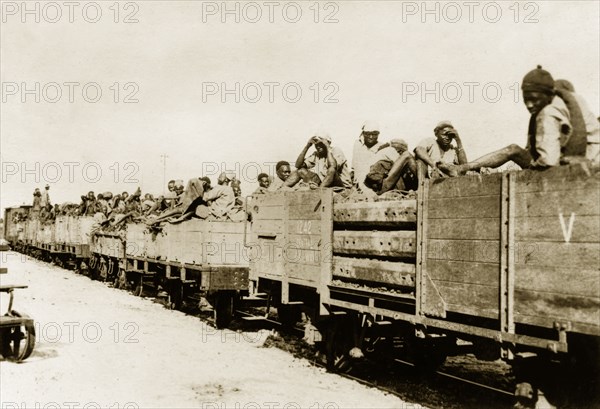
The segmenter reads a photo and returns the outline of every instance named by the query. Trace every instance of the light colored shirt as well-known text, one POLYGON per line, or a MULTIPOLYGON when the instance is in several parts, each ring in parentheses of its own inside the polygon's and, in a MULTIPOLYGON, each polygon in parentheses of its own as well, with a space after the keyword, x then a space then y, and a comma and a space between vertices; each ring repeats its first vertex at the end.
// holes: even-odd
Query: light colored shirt
MULTIPOLYGON (((536 150, 539 156, 536 160, 532 162, 532 166, 539 166, 543 167, 560 165, 561 154, 561 148, 565 146, 571 136, 573 129, 570 120, 570 113, 564 101, 560 97, 555 96, 550 104, 546 106, 537 114, 536 121, 536 134, 535 138, 536 150)), ((600 142, 600 127, 597 119, 591 112, 583 99, 576 94, 573 94, 581 110, 585 123, 587 134, 587 141, 586 158, 594 162, 599 162, 600 142)), ((527 150, 531 149, 529 138, 527 144, 527 150)))
MULTIPOLYGON (((331 147, 333 156, 337 165, 336 172, 344 188, 352 188, 352 181, 350 172, 346 158, 341 149, 335 147, 331 147)), ((322 183, 325 180, 328 168, 326 157, 318 158, 316 151, 306 159, 304 163, 308 169, 310 169, 320 177, 322 183)))
POLYGON ((282 180, 276 175, 273 179, 268 189, 266 189, 270 192, 276 191, 280 189, 284 184, 284 181, 282 180))
POLYGON ((387 147, 383 149, 376 153, 370 165, 371 166, 382 160, 384 160, 389 161, 393 163, 398 159, 400 158, 400 155, 396 149, 392 147, 387 147))
POLYGON ((41 207, 47 207, 47 206, 50 202, 49 192, 46 190, 45 190, 41 192, 41 196, 40 203, 41 207))
POLYGON ((364 137, 361 135, 359 139, 354 144, 352 160, 352 168, 354 172, 354 179, 362 191, 365 191, 366 187, 364 183, 365 178, 369 172, 370 166, 374 163, 373 160, 378 151, 379 146, 382 145, 379 142, 370 148, 367 147, 364 142, 364 137))
MULTIPOLYGON (((459 165, 457 150, 454 146, 450 147, 447 151, 443 151, 437 141, 436 137, 432 137, 422 140, 416 147, 421 147, 426 149, 429 156, 435 163, 440 162, 454 164, 459 165)), ((428 165, 428 173, 431 177, 432 168, 428 165)))
POLYGON ((235 202, 235 195, 232 188, 226 185, 217 185, 203 194, 203 199, 208 203, 209 207, 210 213, 217 218, 223 218, 234 208, 235 202))

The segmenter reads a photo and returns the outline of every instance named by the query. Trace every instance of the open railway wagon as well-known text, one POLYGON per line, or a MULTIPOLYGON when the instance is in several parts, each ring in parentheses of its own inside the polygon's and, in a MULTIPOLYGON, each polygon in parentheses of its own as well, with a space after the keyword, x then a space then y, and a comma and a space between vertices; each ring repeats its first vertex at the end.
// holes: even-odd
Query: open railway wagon
POLYGON ((11 245, 15 251, 24 252, 26 245, 26 222, 31 206, 24 205, 24 206, 7 207, 4 212, 4 237, 11 245))
POLYGON ((56 217, 54 224, 54 241, 52 247, 52 255, 53 259, 58 265, 79 270, 84 270, 88 267, 86 263, 90 256, 90 244, 92 228, 95 222, 94 217, 84 216, 73 216, 61 215, 56 217))
POLYGON ((169 305, 174 308, 179 308, 185 303, 199 304, 205 298, 214 308, 215 323, 219 327, 225 327, 232 320, 236 302, 240 296, 248 293, 248 257, 245 257, 245 223, 226 221, 209 221, 193 219, 177 224, 166 224, 157 229, 141 224, 130 223, 127 227, 125 257, 119 268, 118 282, 133 285, 134 293, 140 295, 148 290, 167 295, 169 305))
POLYGON ((349 357, 371 351, 406 356, 422 368, 436 368, 449 354, 473 353, 482 360, 506 359, 514 368, 518 399, 531 404, 540 388, 549 400, 559 403, 575 393, 597 394, 599 381, 600 287, 600 169, 572 165, 541 171, 522 171, 421 181, 417 199, 380 202, 334 203, 330 189, 256 196, 253 205, 254 217, 250 242, 261 250, 261 256, 251 259, 250 282, 259 292, 267 293, 287 309, 282 319, 295 320, 300 310, 306 312, 322 334, 330 368, 342 370, 349 357))
POLYGON ((89 251, 90 255, 88 269, 89 274, 93 278, 105 281, 109 280, 114 281, 116 287, 124 289, 127 288, 126 282, 118 282, 119 276, 118 275, 120 263, 125 259, 125 231, 108 231, 100 229, 96 229, 90 235, 90 246, 89 251))

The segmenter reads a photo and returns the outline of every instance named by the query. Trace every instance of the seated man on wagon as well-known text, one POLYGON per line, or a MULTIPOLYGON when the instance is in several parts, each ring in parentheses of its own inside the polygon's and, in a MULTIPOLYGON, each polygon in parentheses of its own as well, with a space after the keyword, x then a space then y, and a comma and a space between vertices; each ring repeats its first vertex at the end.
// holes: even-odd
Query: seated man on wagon
POLYGON ((458 133, 450 121, 440 121, 434 129, 435 138, 426 138, 420 142, 414 151, 416 158, 421 160, 428 165, 427 177, 443 177, 448 175, 440 167, 441 164, 452 164, 459 165, 467 162, 467 158, 460 137, 458 133), (453 139, 456 143, 456 147, 452 143, 453 139))
POLYGON ((370 169, 374 162, 375 156, 380 149, 381 144, 377 141, 380 133, 378 124, 372 121, 368 121, 364 123, 359 139, 355 141, 354 146, 352 160, 352 169, 354 173, 354 180, 359 189, 364 192, 368 192, 367 187, 364 183, 366 177, 370 169))
POLYGON ((205 190, 203 196, 203 200, 207 203, 209 214, 209 219, 226 220, 229 214, 233 209, 235 205, 235 194, 232 187, 227 184, 232 180, 226 173, 221 173, 218 178, 218 183, 214 188, 209 184, 205 186, 205 190))
POLYGON ((337 187, 347 189, 352 188, 352 180, 346 157, 340 149, 331 145, 331 139, 327 133, 320 133, 310 138, 298 157, 295 164, 297 170, 292 172, 284 184, 284 187, 293 187, 301 180, 312 188, 321 187, 337 187), (310 156, 306 157, 308 150, 314 146, 315 150, 310 156))
POLYGON ((271 181, 268 187, 268 191, 277 191, 283 186, 285 182, 289 177, 291 173, 291 167, 288 161, 278 161, 275 168, 276 175, 271 181))
POLYGON ((475 161, 458 165, 444 165, 439 168, 453 177, 471 170, 478 170, 484 167, 496 168, 512 160, 523 169, 543 169, 564 164, 589 161, 598 161, 598 142, 600 142, 600 128, 598 122, 580 97, 563 88, 556 88, 551 74, 539 66, 524 76, 521 86, 525 105, 531 114, 526 149, 514 144, 484 156, 475 161))
POLYGON ((417 164, 415 159, 409 151, 407 143, 401 139, 394 139, 390 141, 389 146, 382 149, 376 153, 369 171, 365 177, 363 185, 373 190, 379 195, 391 190, 398 190, 402 191, 417 190, 418 186, 417 173, 417 164))

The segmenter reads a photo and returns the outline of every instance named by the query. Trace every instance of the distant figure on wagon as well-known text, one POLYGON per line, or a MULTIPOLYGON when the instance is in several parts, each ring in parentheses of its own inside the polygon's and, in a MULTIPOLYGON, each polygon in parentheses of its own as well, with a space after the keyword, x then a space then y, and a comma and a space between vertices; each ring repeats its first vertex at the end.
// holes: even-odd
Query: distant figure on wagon
POLYGON ((292 172, 284 184, 284 187, 294 187, 301 179, 312 188, 321 187, 339 187, 349 189, 352 187, 352 181, 347 161, 341 149, 331 146, 331 139, 327 133, 320 133, 310 138, 298 157, 295 164, 297 170, 292 172), (306 157, 308 150, 314 146, 315 150, 310 156, 306 157))
POLYGON ((260 173, 257 177, 257 181, 259 185, 259 186, 255 191, 254 193, 263 193, 267 192, 271 183, 271 180, 268 174, 264 173, 260 173))
POLYGON ((558 89, 551 75, 539 66, 524 76, 521 86, 525 105, 531 114, 526 149, 514 144, 484 156, 471 163, 444 166, 443 170, 454 177, 470 170, 478 170, 482 167, 496 168, 511 160, 524 169, 543 169, 564 164, 588 160, 597 162, 600 131, 598 122, 580 97, 569 91, 562 85, 558 89))
POLYGON ((467 158, 459 134, 450 121, 440 121, 434 129, 435 138, 426 138, 420 142, 414 151, 416 158, 421 160, 428 165, 427 177, 443 177, 449 175, 442 168, 444 164, 450 164, 457 165, 467 163, 467 158), (453 139, 456 143, 456 147, 452 143, 453 139))
POLYGON ((235 194, 233 188, 227 184, 236 177, 231 177, 225 173, 221 173, 218 178, 217 185, 213 187, 209 184, 205 186, 203 197, 204 202, 207 204, 211 218, 217 220, 226 220, 229 213, 233 210, 235 203, 235 194))
POLYGON ((380 132, 378 124, 372 121, 368 121, 363 124, 361 135, 354 144, 352 160, 352 169, 354 173, 354 179, 355 183, 361 191, 366 192, 365 179, 370 170, 370 167, 376 162, 375 157, 380 148, 380 144, 378 140, 380 132))
POLYGON ((271 181, 267 191, 277 191, 283 186, 285 182, 289 177, 291 173, 291 167, 288 161, 278 161, 275 168, 276 174, 272 181, 271 181))
POLYGON ((382 149, 376 153, 369 171, 364 180, 364 185, 374 191, 379 195, 391 190, 398 190, 402 191, 417 190, 418 186, 417 171, 417 163, 415 159, 409 151, 407 143, 401 139, 392 139, 389 144, 390 146, 382 149))

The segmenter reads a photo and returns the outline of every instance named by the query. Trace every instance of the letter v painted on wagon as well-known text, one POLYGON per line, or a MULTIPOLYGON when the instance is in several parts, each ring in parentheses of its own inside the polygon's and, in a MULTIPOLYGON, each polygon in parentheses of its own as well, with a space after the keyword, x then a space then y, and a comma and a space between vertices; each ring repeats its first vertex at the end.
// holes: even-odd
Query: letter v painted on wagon
POLYGON ((570 215, 568 227, 565 224, 565 220, 563 214, 561 213, 563 212, 559 213, 559 219, 564 239, 566 243, 569 243, 572 235, 573 227, 575 219, 575 213, 572 212, 570 215))

